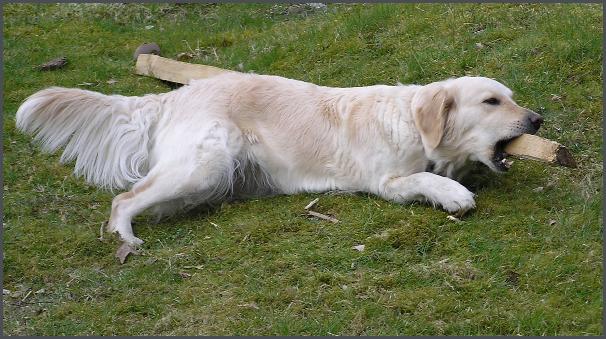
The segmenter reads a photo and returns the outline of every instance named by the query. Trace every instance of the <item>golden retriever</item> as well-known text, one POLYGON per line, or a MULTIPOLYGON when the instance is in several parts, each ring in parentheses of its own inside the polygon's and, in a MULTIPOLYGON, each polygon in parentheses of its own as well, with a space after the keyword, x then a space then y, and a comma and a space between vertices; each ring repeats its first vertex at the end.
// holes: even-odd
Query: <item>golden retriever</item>
POLYGON ((87 181, 104 188, 129 189, 113 198, 108 231, 117 232, 125 242, 135 245, 143 243, 132 231, 131 219, 149 208, 159 214, 169 211, 228 198, 255 195, 343 190, 368 192, 394 202, 427 201, 448 211, 462 213, 475 207, 474 194, 457 182, 467 162, 479 160, 495 172, 507 171, 508 166, 502 146, 509 140, 524 133, 536 133, 542 122, 541 116, 516 104, 512 99, 512 91, 497 81, 482 77, 463 77, 421 85, 374 86, 346 88, 332 88, 280 77, 232 72, 191 83, 171 92, 140 97, 110 96, 84 90, 53 87, 34 93, 17 109, 16 122, 19 129, 35 136, 45 150, 52 152, 65 145, 61 162, 75 161, 75 174, 84 176, 87 181))

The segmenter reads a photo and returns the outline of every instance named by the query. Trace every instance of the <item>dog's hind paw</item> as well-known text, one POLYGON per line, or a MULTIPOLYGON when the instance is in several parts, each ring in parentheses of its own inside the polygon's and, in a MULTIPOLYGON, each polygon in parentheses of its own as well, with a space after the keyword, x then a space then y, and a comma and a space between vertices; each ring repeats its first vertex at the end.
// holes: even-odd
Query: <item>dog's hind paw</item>
POLYGON ((115 224, 111 223, 111 220, 109 220, 104 222, 105 226, 105 228, 106 232, 111 233, 113 233, 117 231, 117 228, 115 224))
POLYGON ((133 246, 138 246, 144 243, 144 241, 139 238, 138 238, 133 235, 120 235, 120 238, 125 242, 133 246))

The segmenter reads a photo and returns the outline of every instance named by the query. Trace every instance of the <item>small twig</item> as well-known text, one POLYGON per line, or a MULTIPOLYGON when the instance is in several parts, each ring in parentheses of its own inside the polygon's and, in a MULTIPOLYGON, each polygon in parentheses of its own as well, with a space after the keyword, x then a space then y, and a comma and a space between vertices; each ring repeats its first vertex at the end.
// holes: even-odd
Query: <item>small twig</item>
POLYGON ((307 211, 308 214, 315 217, 325 220, 335 223, 337 223, 340 221, 337 219, 323 214, 313 211, 307 211))
POLYGON ((103 230, 107 223, 107 221, 104 221, 103 223, 102 221, 99 232, 100 236, 98 239, 98 240, 102 241, 104 240, 103 235, 103 230))
POLYGON ((30 289, 23 299, 22 298, 21 303, 23 303, 29 296, 32 292, 32 290, 30 289))
POLYGON ((319 198, 315 198, 317 199, 312 200, 309 204, 304 207, 305 210, 308 210, 314 206, 319 200, 319 198))
POLYGON ((236 306, 240 307, 253 308, 251 309, 259 310, 259 308, 257 304, 253 302, 253 303, 240 304, 236 306))
POLYGON ((187 40, 183 40, 182 39, 183 43, 184 41, 187 47, 191 52, 192 54, 196 54, 189 44, 187 40))
POLYGON ((57 303, 53 301, 38 301, 26 302, 20 301, 22 302, 16 302, 10 303, 15 306, 20 306, 24 304, 27 305, 41 304, 43 303, 50 304, 57 303))
POLYGON ((324 193, 324 195, 354 195, 361 191, 355 190, 332 190, 324 193))

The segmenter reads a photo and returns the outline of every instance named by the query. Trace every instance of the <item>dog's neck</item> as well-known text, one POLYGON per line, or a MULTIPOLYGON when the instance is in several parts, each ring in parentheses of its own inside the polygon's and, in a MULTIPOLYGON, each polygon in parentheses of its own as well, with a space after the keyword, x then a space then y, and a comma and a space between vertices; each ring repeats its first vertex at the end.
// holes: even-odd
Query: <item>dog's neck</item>
POLYGON ((426 152, 426 156, 431 166, 431 172, 437 174, 445 176, 456 180, 460 180, 466 172, 465 169, 469 163, 469 155, 467 154, 456 152, 456 149, 442 148, 439 146, 428 154, 426 152))
POLYGON ((378 115, 379 121, 383 121, 382 126, 384 136, 398 149, 410 149, 413 144, 419 145, 418 149, 422 150, 427 161, 427 168, 424 170, 458 180, 466 173, 465 169, 469 161, 469 155, 456 151, 460 148, 457 144, 453 149, 440 144, 437 148, 429 151, 423 146, 421 135, 414 123, 411 105, 412 98, 416 92, 408 90, 398 95, 392 97, 391 105, 399 109, 392 110, 392 116, 384 116, 378 115), (406 135, 407 139, 397 138, 401 135, 406 135))
POLYGON ((413 144, 421 145, 421 135, 417 130, 414 123, 411 107, 411 102, 415 92, 410 90, 410 87, 420 87, 412 85, 410 86, 394 86, 390 88, 390 92, 375 100, 375 104, 372 111, 380 129, 380 133, 389 144, 393 145, 396 149, 405 150, 413 144), (403 87, 408 87, 404 91, 403 87))

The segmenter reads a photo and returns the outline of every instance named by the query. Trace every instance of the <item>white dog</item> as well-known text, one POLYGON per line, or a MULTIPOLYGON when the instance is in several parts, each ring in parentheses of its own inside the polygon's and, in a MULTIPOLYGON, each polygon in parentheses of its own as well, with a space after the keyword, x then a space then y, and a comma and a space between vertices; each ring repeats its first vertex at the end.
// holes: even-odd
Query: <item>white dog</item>
POLYGON ((415 200, 427 201, 448 211, 462 213, 475 207, 474 194, 452 178, 459 179, 465 164, 470 161, 480 161, 497 173, 508 170, 503 145, 509 140, 524 133, 536 133, 542 122, 541 116, 516 104, 509 89, 497 81, 481 77, 463 77, 424 85, 334 88, 278 77, 232 72, 195 82, 165 94, 152 94, 141 97, 109 96, 81 89, 49 88, 33 94, 19 108, 16 117, 18 129, 34 135, 45 150, 52 152, 65 145, 61 161, 67 162, 75 159, 75 173, 104 188, 130 189, 113 199, 108 231, 118 232, 123 240, 134 245, 143 243, 132 231, 131 219, 150 207, 158 213, 232 197, 268 194, 288 194, 334 190, 365 191, 402 204, 415 200))

